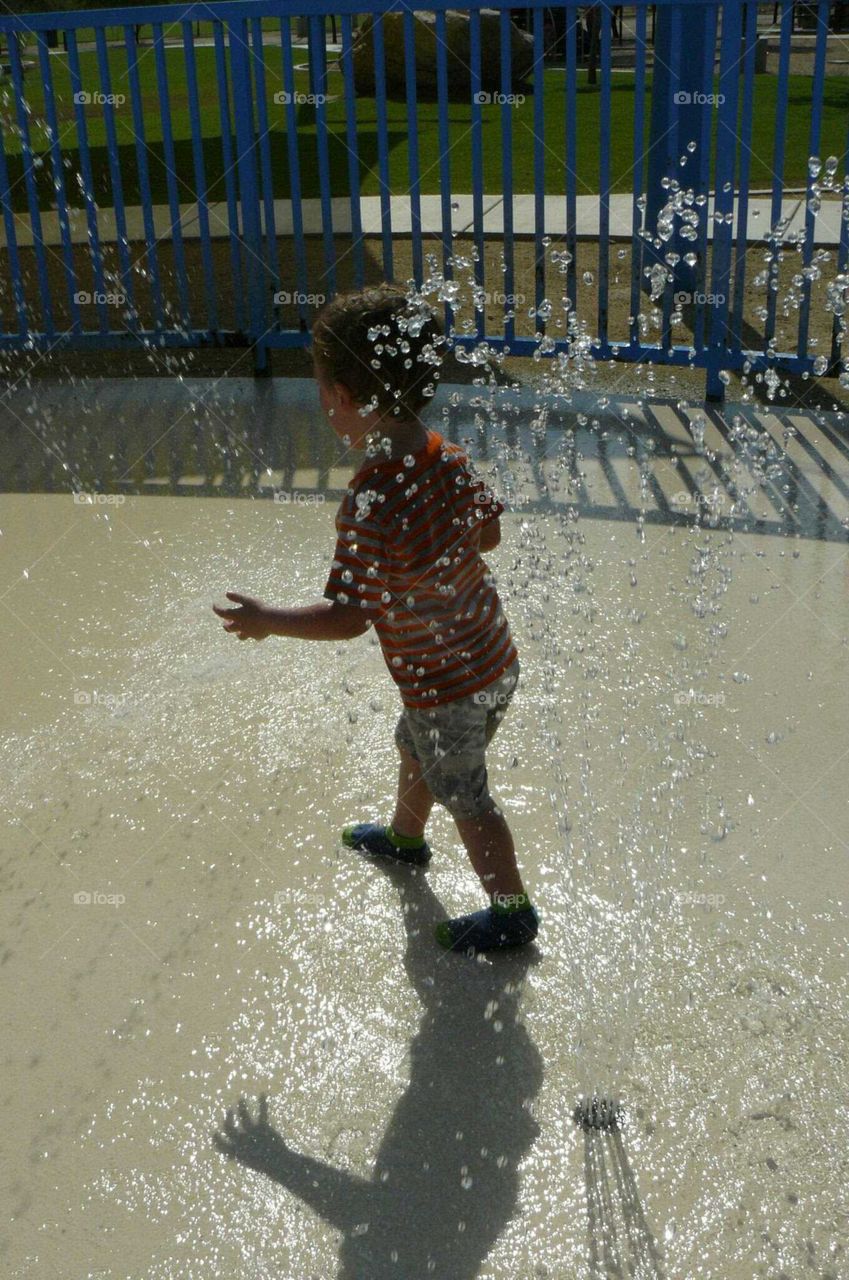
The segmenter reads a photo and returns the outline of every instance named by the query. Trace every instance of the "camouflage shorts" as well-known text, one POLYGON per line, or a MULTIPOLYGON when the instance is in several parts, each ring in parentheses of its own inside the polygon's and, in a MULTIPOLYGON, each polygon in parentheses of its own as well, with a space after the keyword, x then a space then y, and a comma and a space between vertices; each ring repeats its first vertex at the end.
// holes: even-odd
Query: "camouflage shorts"
POLYGON ((494 802, 488 790, 485 750, 506 712, 518 682, 520 666, 518 657, 496 681, 474 694, 428 709, 404 708, 395 729, 395 741, 419 762, 425 780, 434 798, 448 808, 454 818, 476 818, 493 808, 494 802))

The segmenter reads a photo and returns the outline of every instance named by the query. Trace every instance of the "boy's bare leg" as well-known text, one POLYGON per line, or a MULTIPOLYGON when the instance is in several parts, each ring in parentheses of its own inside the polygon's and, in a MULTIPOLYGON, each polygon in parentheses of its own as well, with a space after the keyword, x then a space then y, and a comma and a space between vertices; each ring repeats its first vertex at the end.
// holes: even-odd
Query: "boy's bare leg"
POLYGON ((422 836, 433 805, 435 801, 424 778, 420 763, 403 748, 399 746, 401 758, 399 769, 398 792, 395 813, 392 820, 392 828, 398 835, 410 837, 422 836))
POLYGON ((487 894, 520 895, 525 892, 516 860, 513 838, 503 814, 499 809, 494 808, 479 817, 467 819, 455 818, 455 824, 466 848, 473 866, 487 894))

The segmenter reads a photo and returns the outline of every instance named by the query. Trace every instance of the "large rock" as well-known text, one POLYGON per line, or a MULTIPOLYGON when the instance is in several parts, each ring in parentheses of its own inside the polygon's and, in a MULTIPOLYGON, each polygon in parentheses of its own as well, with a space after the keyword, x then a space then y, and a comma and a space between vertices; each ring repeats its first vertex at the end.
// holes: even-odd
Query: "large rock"
MULTIPOLYGON (((471 44, 470 19, 467 11, 446 10, 446 59, 449 96, 453 98, 467 96, 471 93, 471 44)), ((417 97, 434 99, 437 95, 437 53, 436 16, 433 12, 423 11, 414 15, 417 97)), ((403 12, 383 14, 383 23, 387 97, 405 99, 407 84, 403 12)), ((482 9, 480 13, 481 49, 481 90, 490 93, 501 93, 500 16, 497 10, 482 9)), ((373 18, 367 18, 357 33, 353 45, 354 80, 357 93, 370 96, 375 93, 373 18)), ((521 89, 532 72, 534 59, 532 35, 521 32, 511 20, 511 93, 521 89)))

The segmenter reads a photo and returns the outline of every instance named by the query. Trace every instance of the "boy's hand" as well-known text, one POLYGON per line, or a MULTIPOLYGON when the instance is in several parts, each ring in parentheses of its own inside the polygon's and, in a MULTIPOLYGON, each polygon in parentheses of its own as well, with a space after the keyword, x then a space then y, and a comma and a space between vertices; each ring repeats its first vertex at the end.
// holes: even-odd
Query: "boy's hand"
POLYGON ((238 1107, 239 1121, 235 1119, 232 1108, 227 1110, 222 1133, 216 1130, 213 1136, 213 1144, 221 1153, 259 1171, 272 1172, 286 1150, 286 1145, 280 1134, 268 1123, 268 1111, 267 1098, 264 1094, 260 1096, 257 1118, 252 1117, 244 1099, 239 1098, 238 1107))
POLYGON ((224 620, 224 629, 235 634, 239 640, 253 639, 260 640, 267 638, 272 632, 268 608, 258 599, 232 592, 226 592, 226 598, 243 606, 238 609, 225 609, 213 604, 213 611, 224 620))

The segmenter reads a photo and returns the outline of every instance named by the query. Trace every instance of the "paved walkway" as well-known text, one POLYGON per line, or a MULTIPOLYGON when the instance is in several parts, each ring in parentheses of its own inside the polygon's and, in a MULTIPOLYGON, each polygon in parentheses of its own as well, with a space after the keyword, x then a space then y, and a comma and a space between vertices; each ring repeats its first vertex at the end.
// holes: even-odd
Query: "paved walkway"
MULTIPOLYGON (((840 242, 841 201, 824 199, 815 223, 814 244, 832 248, 840 242)), ((598 195, 582 195, 576 201, 577 238, 594 240, 599 236, 600 202, 598 195)), ((771 198, 762 196, 749 200, 747 243, 758 243, 768 238, 771 224, 771 198)), ((623 193, 610 197, 610 236, 615 238, 631 239, 633 194, 623 193)), ((533 236, 535 223, 535 195, 528 194, 513 196, 513 233, 517 236, 533 236)), ((504 197, 500 194, 483 195, 483 234, 488 237, 504 236, 504 197)), ((545 233, 562 237, 566 232, 566 196, 544 196, 545 233)), ((464 194, 452 196, 452 230, 469 235, 474 227, 473 196, 464 194)), ((789 219, 788 235, 805 229, 805 194, 787 192, 782 203, 782 216, 789 219)), ((412 221, 409 195, 397 195, 390 198, 393 235, 411 235, 412 221)), ((422 231, 426 235, 440 235, 443 228, 440 196, 423 196, 421 202, 422 231)), ((367 197, 360 200, 363 234, 376 235, 381 231, 380 197, 367 197)), ((315 198, 302 201, 304 234, 317 235, 323 231, 321 201, 315 198)), ((351 232, 351 207, 348 197, 331 199, 333 230, 342 235, 351 232)), ((227 204, 220 202, 209 206, 210 227, 213 238, 229 235, 227 204)), ((279 235, 293 235, 292 205, 290 200, 275 200, 275 224, 279 235)), ((196 239, 199 235, 197 205, 192 203, 181 208, 181 226, 184 237, 196 239)), ((157 239, 170 239, 171 217, 168 205, 155 205, 153 211, 157 239)), ((129 240, 145 240, 141 206, 125 210, 129 240)), ((117 239, 113 210, 98 210, 99 235, 106 243, 117 239)), ((43 236, 47 244, 61 244, 57 213, 42 213, 43 236)), ((75 210, 72 215, 72 241, 83 244, 89 239, 85 210, 75 210)), ((32 234, 28 215, 18 214, 16 220, 18 245, 32 245, 32 234)), ((0 249, 6 245, 5 227, 0 227, 0 249)), ((708 215, 712 215, 714 201, 708 198, 708 215)), ((737 230, 737 205, 735 201, 734 236, 737 230)))

